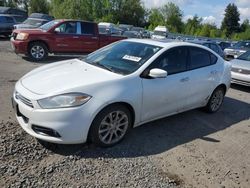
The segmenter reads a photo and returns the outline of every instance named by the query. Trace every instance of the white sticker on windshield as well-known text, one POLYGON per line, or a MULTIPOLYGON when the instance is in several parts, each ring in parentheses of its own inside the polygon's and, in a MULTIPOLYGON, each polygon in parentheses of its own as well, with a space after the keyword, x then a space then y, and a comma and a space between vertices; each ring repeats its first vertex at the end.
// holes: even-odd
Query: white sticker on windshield
POLYGON ((139 62, 141 59, 141 57, 132 56, 128 55, 125 55, 122 59, 128 60, 136 62, 139 62))

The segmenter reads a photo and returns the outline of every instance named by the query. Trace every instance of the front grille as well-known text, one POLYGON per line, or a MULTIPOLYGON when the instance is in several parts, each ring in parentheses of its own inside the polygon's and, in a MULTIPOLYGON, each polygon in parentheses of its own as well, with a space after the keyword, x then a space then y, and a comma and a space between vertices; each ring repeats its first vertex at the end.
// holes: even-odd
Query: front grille
POLYGON ((241 85, 250 86, 250 82, 245 81, 232 78, 231 82, 232 80, 232 83, 240 84, 241 85))
POLYGON ((233 72, 239 73, 242 74, 250 74, 250 70, 243 69, 239 68, 234 68, 234 67, 230 70, 233 72))
POLYGON ((21 95, 20 93, 16 92, 15 93, 15 98, 28 106, 32 108, 34 107, 31 101, 31 100, 28 99, 21 95))

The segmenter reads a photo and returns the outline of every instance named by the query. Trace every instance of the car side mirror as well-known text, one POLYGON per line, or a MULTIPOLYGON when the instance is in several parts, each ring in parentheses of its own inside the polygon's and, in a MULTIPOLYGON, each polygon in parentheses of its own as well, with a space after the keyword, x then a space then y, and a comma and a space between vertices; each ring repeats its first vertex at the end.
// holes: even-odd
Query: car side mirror
POLYGON ((59 28, 55 28, 54 32, 57 33, 61 32, 60 31, 60 28, 58 27, 59 28))
POLYGON ((167 71, 161 69, 155 68, 150 70, 148 75, 153 78, 166 78, 167 76, 167 71))

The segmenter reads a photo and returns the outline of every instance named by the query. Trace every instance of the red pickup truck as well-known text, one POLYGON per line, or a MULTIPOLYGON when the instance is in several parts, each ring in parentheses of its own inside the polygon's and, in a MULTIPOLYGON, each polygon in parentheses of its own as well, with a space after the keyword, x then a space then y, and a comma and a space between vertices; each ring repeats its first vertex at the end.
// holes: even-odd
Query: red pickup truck
POLYGON ((49 22, 37 29, 21 29, 19 30, 17 29, 13 31, 11 39, 12 46, 15 52, 21 54, 25 54, 33 60, 38 61, 46 59, 49 53, 62 53, 66 54, 73 53, 89 53, 109 44, 119 40, 125 39, 124 37, 118 36, 105 35, 99 34, 98 27, 96 23, 83 21, 71 20, 54 20, 49 22))

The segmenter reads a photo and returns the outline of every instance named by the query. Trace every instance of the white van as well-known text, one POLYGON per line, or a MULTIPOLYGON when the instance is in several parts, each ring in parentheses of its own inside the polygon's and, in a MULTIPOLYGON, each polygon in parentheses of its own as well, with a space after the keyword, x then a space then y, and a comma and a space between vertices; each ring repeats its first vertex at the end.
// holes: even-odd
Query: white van
POLYGON ((163 39, 167 38, 168 34, 168 29, 164 26, 157 26, 154 30, 154 32, 152 36, 150 37, 153 39, 163 39))

